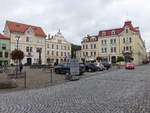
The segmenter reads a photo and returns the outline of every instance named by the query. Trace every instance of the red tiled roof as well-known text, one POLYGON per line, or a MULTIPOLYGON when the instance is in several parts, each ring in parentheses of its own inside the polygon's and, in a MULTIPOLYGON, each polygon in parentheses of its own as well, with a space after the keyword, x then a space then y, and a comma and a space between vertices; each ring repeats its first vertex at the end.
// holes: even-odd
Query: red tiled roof
POLYGON ((35 34, 35 35, 40 36, 44 36, 45 38, 46 35, 41 27, 34 26, 20 23, 10 21, 6 21, 6 25, 7 24, 10 31, 11 32, 18 32, 25 33, 26 30, 30 27, 34 30, 35 34))
POLYGON ((139 28, 137 27, 133 27, 131 21, 126 21, 124 24, 123 28, 119 28, 115 29, 105 30, 99 31, 99 32, 98 36, 102 36, 102 32, 105 32, 107 34, 104 36, 110 36, 112 31, 116 32, 115 33, 115 35, 117 35, 121 33, 123 31, 124 31, 126 26, 128 26, 130 30, 135 32, 139 32, 139 28))
POLYGON ((1 34, 0 35, 0 39, 4 39, 9 40, 11 39, 1 34))

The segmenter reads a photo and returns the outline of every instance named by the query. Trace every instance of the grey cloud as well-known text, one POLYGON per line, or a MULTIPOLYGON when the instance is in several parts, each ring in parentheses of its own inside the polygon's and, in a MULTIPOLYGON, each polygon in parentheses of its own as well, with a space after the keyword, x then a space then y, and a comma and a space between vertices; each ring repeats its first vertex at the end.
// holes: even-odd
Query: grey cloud
POLYGON ((67 40, 77 44, 80 44, 82 37, 86 36, 87 34, 96 35, 97 35, 99 30, 114 28, 122 27, 123 24, 126 19, 132 20, 134 25, 140 27, 141 31, 142 37, 146 42, 147 47, 150 48, 150 42, 149 38, 150 34, 150 23, 149 25, 150 16, 149 11, 150 13, 150 6, 149 8, 150 1, 148 0, 37 0, 5 0, 2 5, 1 3, 0 6, 0 31, 2 32, 4 25, 6 20, 9 20, 21 22, 29 24, 36 25, 43 27, 43 28, 47 34, 54 34, 59 29, 60 29, 67 39, 67 40))

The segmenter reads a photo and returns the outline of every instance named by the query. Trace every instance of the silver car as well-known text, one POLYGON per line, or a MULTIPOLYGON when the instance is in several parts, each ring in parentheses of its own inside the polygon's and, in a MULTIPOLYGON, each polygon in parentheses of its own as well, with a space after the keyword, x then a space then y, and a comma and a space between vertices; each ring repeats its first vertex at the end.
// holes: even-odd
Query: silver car
POLYGON ((103 64, 99 63, 101 62, 96 62, 93 64, 95 64, 98 70, 98 71, 102 71, 106 69, 103 64))

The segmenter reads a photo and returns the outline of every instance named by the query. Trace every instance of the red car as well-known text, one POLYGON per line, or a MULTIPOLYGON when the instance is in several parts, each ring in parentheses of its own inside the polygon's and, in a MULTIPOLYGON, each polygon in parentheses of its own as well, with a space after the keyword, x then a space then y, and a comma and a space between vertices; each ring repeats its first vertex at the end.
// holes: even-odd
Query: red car
POLYGON ((135 65, 132 63, 126 63, 125 65, 125 69, 135 69, 135 65))

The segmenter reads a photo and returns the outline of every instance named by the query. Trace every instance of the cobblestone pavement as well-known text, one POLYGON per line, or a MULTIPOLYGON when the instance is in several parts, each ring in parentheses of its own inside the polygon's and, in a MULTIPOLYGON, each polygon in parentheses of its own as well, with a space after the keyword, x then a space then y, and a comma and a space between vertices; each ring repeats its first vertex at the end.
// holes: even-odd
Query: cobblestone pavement
POLYGON ((65 83, 50 87, 45 88, 22 91, 4 94, 0 94, 0 113, 150 113, 150 65, 145 65, 147 66, 142 66, 138 67, 134 70, 125 70, 123 69, 112 72, 102 74, 98 74, 87 78, 84 78, 78 81, 70 82, 65 83))

